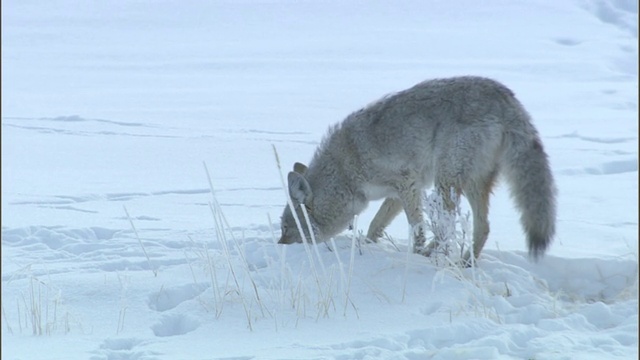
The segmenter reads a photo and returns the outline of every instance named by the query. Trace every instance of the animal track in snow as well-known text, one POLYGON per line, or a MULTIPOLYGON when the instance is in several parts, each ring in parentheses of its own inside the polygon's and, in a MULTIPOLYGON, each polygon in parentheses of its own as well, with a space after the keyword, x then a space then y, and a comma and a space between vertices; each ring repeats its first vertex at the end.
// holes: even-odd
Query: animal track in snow
POLYGON ((553 40, 557 43, 557 44, 565 46, 574 46, 579 45, 583 42, 581 41, 576 39, 568 38, 557 38, 553 40))
POLYGON ((138 349, 138 346, 145 345, 145 341, 134 338, 119 338, 115 339, 107 339, 101 344, 99 349, 92 353, 96 354, 89 359, 94 360, 102 360, 104 359, 109 360, 113 359, 128 360, 138 360, 155 358, 161 354, 157 352, 138 349))
POLYGON ((144 341, 134 338, 121 338, 119 339, 106 339, 101 346, 101 348, 112 350, 130 350, 144 341))
POLYGON ((559 138, 574 138, 585 141, 606 144, 626 143, 633 141, 637 141, 637 137, 629 137, 611 138, 582 136, 576 132, 559 136, 559 138))
POLYGON ((136 271, 146 271, 185 264, 187 260, 180 256, 168 256, 164 249, 182 249, 186 246, 183 242, 175 241, 165 243, 145 240, 149 260, 138 243, 129 230, 112 229, 103 227, 94 227, 77 229, 60 226, 32 226, 23 228, 3 229, 2 234, 2 242, 3 250, 9 246, 15 253, 15 262, 19 264, 39 263, 45 258, 49 264, 58 264, 47 268, 35 267, 28 273, 19 273, 12 276, 19 278, 23 278, 32 274, 36 276, 65 273, 82 269, 93 271, 99 270, 107 272, 136 271))
MULTIPOLYGON (((110 193, 102 195, 94 194, 89 194, 81 196, 55 195, 48 199, 15 201, 10 203, 12 205, 30 205, 61 208, 69 208, 71 205, 104 200, 117 202, 120 201, 128 201, 148 197, 174 195, 201 195, 210 193, 210 188, 202 188, 200 189, 188 189, 166 190, 147 192, 110 193)), ((265 187, 263 188, 224 188, 216 189, 216 193, 251 191, 281 191, 281 187, 265 187)), ((73 208, 74 210, 91 212, 88 210, 73 208)), ((154 218, 152 219, 140 219, 143 220, 158 220, 154 218)))
POLYGON ((194 299, 205 291, 208 286, 204 284, 186 284, 184 285, 163 289, 150 295, 149 298, 148 304, 151 309, 158 311, 166 311, 174 308, 186 301, 194 299))
POLYGON ((616 161, 608 162, 603 164, 598 168, 587 168, 584 170, 588 173, 596 175, 605 175, 618 174, 638 171, 638 161, 636 158, 631 160, 620 161, 616 161))
POLYGON ((147 137, 176 138, 179 136, 157 133, 162 129, 155 125, 133 122, 125 122, 101 119, 84 118, 76 115, 70 116, 62 116, 50 118, 30 118, 8 117, 3 118, 3 126, 43 133, 52 133, 75 136, 115 135, 122 136, 147 137), (136 129, 137 133, 109 130, 122 128, 136 129), (76 123, 94 123, 95 129, 88 130, 87 125, 76 125, 76 123), (140 133, 142 129, 152 133, 140 133), (82 126, 82 130, 78 130, 78 126, 82 126))
POLYGON ((317 142, 299 138, 311 136, 309 132, 279 131, 274 131, 259 129, 244 129, 240 130, 218 129, 210 129, 208 134, 206 129, 195 130, 190 128, 170 127, 153 124, 148 124, 137 122, 127 122, 101 119, 87 118, 76 115, 64 116, 42 118, 10 117, 2 117, 4 127, 18 129, 46 134, 56 134, 66 136, 72 136, 93 137, 97 136, 175 139, 210 139, 230 141, 230 137, 237 137, 246 140, 274 143, 296 143, 310 145, 317 145, 317 142))
POLYGON ((637 38, 637 20, 638 8, 637 1, 631 0, 619 0, 615 1, 601 0, 593 0, 585 3, 586 7, 596 18, 605 23, 610 24, 630 33, 637 38))
POLYGON ((604 163, 599 166, 595 167, 588 167, 581 169, 566 169, 559 172, 560 174, 567 175, 588 174, 593 175, 611 175, 638 172, 638 159, 630 159, 632 160, 613 161, 604 163))
POLYGON ((181 335, 194 331, 200 326, 200 322, 196 319, 190 316, 179 314, 175 314, 171 315, 165 316, 160 320, 160 322, 152 326, 151 329, 156 336, 161 337, 165 337, 181 335))

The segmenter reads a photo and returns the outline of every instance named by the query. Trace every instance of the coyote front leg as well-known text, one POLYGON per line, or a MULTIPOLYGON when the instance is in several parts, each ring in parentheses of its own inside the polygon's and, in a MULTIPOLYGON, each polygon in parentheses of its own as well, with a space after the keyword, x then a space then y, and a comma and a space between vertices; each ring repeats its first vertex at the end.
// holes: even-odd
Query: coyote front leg
POLYGON ((403 208, 402 202, 396 198, 387 198, 385 200, 376 214, 370 225, 367 235, 367 241, 376 242, 383 236, 384 230, 401 211, 403 208))
POLYGON ((411 186, 403 191, 399 191, 400 199, 408 220, 411 230, 411 235, 413 247, 413 252, 423 254, 425 247, 426 240, 422 204, 422 190, 411 186))

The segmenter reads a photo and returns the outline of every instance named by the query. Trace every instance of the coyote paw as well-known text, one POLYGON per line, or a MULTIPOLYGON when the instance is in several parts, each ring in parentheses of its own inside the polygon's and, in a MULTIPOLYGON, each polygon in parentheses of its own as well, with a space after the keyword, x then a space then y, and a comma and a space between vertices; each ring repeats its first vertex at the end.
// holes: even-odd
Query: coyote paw
POLYGON ((476 261, 478 260, 472 257, 470 252, 466 251, 462 257, 458 262, 458 265, 462 268, 469 268, 473 266, 475 266, 476 261))
POLYGON ((426 245, 424 241, 422 242, 418 242, 414 245, 413 252, 427 257, 430 257, 437 248, 437 243, 433 241, 426 245))
POLYGON ((421 247, 415 247, 413 251, 415 253, 426 257, 430 257, 432 255, 433 249, 427 246, 423 246, 421 247))
POLYGON ((368 243, 379 243, 378 238, 371 238, 367 236, 366 238, 365 236, 365 242, 368 243))
POLYGON ((471 268, 475 261, 472 262, 471 259, 467 259, 463 258, 457 262, 457 265, 461 268, 471 268))

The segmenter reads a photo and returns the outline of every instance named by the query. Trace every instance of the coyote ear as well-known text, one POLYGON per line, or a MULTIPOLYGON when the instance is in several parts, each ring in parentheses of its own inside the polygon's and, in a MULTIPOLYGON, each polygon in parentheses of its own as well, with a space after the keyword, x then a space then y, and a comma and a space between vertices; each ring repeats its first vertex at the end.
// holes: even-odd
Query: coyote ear
POLYGON ((300 173, 294 172, 289 172, 288 176, 288 180, 289 192, 291 198, 295 203, 309 205, 312 198, 312 191, 310 186, 307 180, 300 173))
POLYGON ((307 170, 308 169, 306 165, 302 164, 303 163, 296 162, 294 165, 294 172, 301 174, 304 174, 307 170))

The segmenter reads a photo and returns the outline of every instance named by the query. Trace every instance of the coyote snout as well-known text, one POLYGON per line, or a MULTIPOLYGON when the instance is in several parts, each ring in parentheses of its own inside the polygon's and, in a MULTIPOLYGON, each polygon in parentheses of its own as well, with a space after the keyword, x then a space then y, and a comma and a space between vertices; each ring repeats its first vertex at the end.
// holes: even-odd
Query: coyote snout
MULTIPOLYGON (((530 255, 535 259, 543 255, 553 239, 556 213, 554 180, 539 136, 527 112, 509 89, 496 81, 479 77, 457 77, 426 81, 406 90, 384 98, 350 115, 342 122, 330 128, 307 167, 297 162, 288 176, 289 192, 294 208, 286 207, 282 216, 282 236, 279 243, 288 244, 303 241, 291 211, 296 211, 306 237, 314 236, 317 241, 325 241, 346 229, 354 216, 362 212, 370 200, 385 199, 370 225, 367 236, 370 241, 377 241, 395 216, 404 210, 410 225, 417 230, 412 240, 416 252, 428 254, 433 245, 426 245, 423 227, 422 191, 433 185, 443 200, 445 211, 454 211, 452 196, 464 195, 469 202, 473 215, 473 254, 478 257, 489 235, 488 211, 491 190, 499 174, 504 174, 521 215, 521 222, 525 231, 530 255)), ((465 256, 468 260, 471 255, 468 251, 465 256)))

